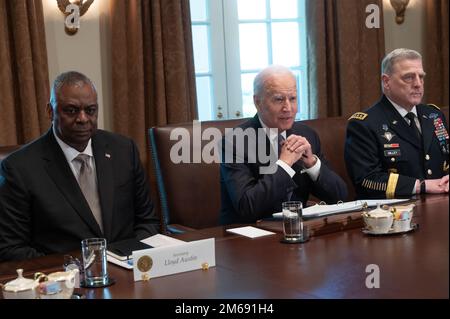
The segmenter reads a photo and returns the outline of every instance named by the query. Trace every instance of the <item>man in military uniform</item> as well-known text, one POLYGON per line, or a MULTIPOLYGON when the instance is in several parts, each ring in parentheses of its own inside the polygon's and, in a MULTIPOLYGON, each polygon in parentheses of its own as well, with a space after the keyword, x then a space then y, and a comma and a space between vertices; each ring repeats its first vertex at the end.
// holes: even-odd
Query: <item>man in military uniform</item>
POLYGON ((379 102, 372 106, 365 112, 358 112, 351 116, 348 123, 344 155, 348 172, 354 184, 359 198, 386 198, 409 197, 414 194, 427 193, 448 193, 449 187, 449 143, 448 126, 444 115, 437 106, 431 104, 427 105, 420 104, 424 93, 424 81, 425 73, 422 67, 422 57, 418 52, 407 49, 396 49, 387 55, 382 62, 382 89, 384 94, 379 102))

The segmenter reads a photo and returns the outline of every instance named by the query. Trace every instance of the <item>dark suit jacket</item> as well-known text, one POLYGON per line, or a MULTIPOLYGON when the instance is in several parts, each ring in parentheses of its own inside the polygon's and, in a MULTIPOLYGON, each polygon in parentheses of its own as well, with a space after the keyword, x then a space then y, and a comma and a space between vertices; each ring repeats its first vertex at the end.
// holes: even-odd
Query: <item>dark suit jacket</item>
MULTIPOLYGON (((295 163, 292 167, 296 173, 292 179, 283 168, 276 165, 274 174, 260 174, 260 169, 263 164, 258 159, 255 164, 249 160, 248 147, 245 148, 244 163, 225 163, 223 158, 220 166, 221 182, 221 205, 220 220, 221 224, 252 222, 265 217, 270 217, 274 213, 280 211, 282 202, 290 200, 299 200, 306 204, 310 193, 328 203, 333 204, 347 197, 347 189, 345 181, 329 168, 320 148, 320 141, 318 135, 310 128, 296 121, 291 129, 286 131, 287 136, 294 134, 304 136, 311 145, 313 154, 317 155, 321 161, 320 173, 317 181, 313 182, 307 173, 300 173, 303 168, 299 162, 295 163)), ((255 117, 239 126, 244 130, 248 128, 257 129, 262 127, 256 115, 255 117)), ((222 145, 222 154, 225 154, 225 141, 222 145)), ((270 143, 266 136, 265 141, 267 148, 270 143)), ((258 154, 258 149, 254 151, 258 154)))
POLYGON ((415 135, 404 119, 384 95, 380 101, 366 111, 360 118, 350 118, 347 128, 347 134, 344 155, 348 172, 355 186, 359 198, 411 197, 416 179, 434 179, 442 177, 448 173, 449 156, 448 151, 448 141, 443 134, 448 131, 447 123, 443 114, 437 107, 429 105, 416 105, 417 111, 422 131, 422 141, 415 135), (442 123, 441 136, 439 140, 436 132, 439 122, 442 123))
POLYGON ((159 226, 149 194, 149 187, 146 175, 140 162, 137 148, 133 141, 125 137, 100 130, 92 137, 92 146, 95 159, 98 184, 104 227, 103 235, 94 218, 63 152, 50 129, 46 134, 12 154, 1 162, 0 177, 0 260, 25 259, 52 253, 61 253, 80 249, 80 240, 92 237, 103 237, 112 242, 132 237, 142 239, 158 232, 159 226))

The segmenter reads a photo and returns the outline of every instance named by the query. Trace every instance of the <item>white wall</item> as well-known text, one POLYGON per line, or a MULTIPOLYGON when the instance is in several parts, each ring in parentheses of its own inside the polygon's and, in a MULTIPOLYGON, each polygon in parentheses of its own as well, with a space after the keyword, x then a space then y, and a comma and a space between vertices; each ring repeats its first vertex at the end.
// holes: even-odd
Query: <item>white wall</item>
POLYGON ((405 13, 405 21, 401 24, 397 24, 395 21, 395 12, 392 7, 389 0, 383 0, 383 6, 385 34, 385 49, 387 53, 397 48, 406 48, 415 50, 423 54, 424 30, 424 16, 425 4, 423 0, 410 0, 405 13))
POLYGON ((98 94, 99 110, 99 115, 98 122, 99 128, 111 129, 110 94, 110 87, 107 81, 103 81, 105 69, 105 60, 108 59, 105 49, 106 45, 100 31, 101 14, 107 1, 103 0, 95 0, 86 14, 81 17, 80 22, 80 30, 74 35, 66 35, 64 23, 65 16, 57 7, 56 1, 52 0, 43 0, 46 40, 48 58, 50 83, 52 83, 55 77, 61 73, 70 70, 75 70, 85 74, 93 81, 96 86, 98 94), (104 59, 101 55, 105 55, 104 59))

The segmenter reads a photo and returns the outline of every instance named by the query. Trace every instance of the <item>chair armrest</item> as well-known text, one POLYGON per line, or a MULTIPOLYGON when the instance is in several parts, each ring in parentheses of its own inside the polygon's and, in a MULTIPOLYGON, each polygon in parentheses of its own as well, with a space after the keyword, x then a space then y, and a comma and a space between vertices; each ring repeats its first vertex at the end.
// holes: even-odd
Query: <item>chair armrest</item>
POLYGON ((166 229, 169 234, 181 234, 190 231, 195 231, 196 229, 178 224, 169 224, 171 225, 167 225, 166 229))

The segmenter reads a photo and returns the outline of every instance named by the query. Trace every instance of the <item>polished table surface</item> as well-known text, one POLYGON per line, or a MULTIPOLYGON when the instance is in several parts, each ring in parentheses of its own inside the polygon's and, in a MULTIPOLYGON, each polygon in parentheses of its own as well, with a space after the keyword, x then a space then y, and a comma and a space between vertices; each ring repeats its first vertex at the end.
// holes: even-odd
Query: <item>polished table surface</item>
MULTIPOLYGON (((386 236, 371 236, 363 234, 360 227, 346 227, 323 234, 317 232, 306 244, 281 244, 281 222, 260 221, 255 226, 277 231, 275 235, 251 239, 226 232, 226 227, 214 227, 185 233, 176 237, 188 241, 216 237, 216 267, 156 278, 146 281, 133 282, 133 272, 108 263, 109 274, 116 280, 115 284, 107 288, 85 289, 77 290, 88 298, 231 298, 367 298, 449 298, 449 244, 448 195, 428 195, 417 200, 413 222, 419 223, 419 230, 405 234, 386 236), (366 266, 375 264, 380 268, 380 288, 366 288, 366 278, 372 273, 366 272, 366 266)), ((37 270, 47 273, 61 269, 62 257, 55 255, 19 262, 0 263, 0 283, 15 277, 15 268, 23 268, 28 277, 37 270)))

